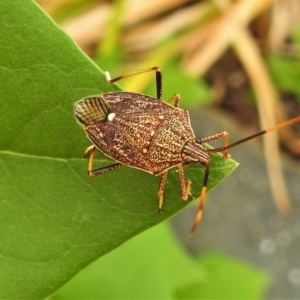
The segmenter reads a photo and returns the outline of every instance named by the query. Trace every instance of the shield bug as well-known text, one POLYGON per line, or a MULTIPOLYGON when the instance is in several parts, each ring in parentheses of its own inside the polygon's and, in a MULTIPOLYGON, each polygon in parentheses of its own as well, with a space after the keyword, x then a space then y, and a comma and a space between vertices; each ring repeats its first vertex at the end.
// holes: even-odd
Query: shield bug
POLYGON ((195 230, 201 220, 209 177, 210 163, 210 152, 222 152, 224 159, 228 157, 228 149, 264 134, 300 121, 300 116, 283 122, 233 143, 229 144, 228 135, 226 131, 202 138, 195 137, 191 127, 189 115, 187 111, 179 108, 180 96, 176 93, 168 102, 174 102, 174 106, 162 101, 162 76, 160 68, 155 67, 141 70, 111 79, 107 73, 108 82, 113 83, 124 78, 146 72, 155 71, 157 94, 156 98, 143 94, 121 91, 104 93, 97 96, 90 96, 77 101, 74 105, 74 111, 76 119, 83 127, 92 144, 85 152, 85 156, 89 155, 88 172, 90 176, 100 175, 124 165, 130 167, 142 170, 156 176, 161 176, 158 188, 158 208, 161 213, 163 206, 163 199, 168 170, 177 167, 180 183, 182 200, 187 200, 191 196, 191 181, 185 179, 184 166, 191 164, 199 164, 205 166, 205 173, 200 194, 199 205, 191 231, 195 230), (93 161, 97 151, 101 151, 117 163, 93 170, 93 161), (205 147, 205 143, 223 138, 224 143, 222 147, 211 149, 205 147))

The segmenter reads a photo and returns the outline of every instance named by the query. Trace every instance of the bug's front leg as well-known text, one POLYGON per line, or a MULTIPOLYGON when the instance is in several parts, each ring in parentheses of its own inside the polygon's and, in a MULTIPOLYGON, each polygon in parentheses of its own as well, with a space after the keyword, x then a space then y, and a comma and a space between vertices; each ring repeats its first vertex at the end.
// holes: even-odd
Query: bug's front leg
POLYGON ((158 212, 161 213, 163 212, 163 196, 166 183, 167 176, 167 172, 163 172, 161 176, 159 185, 158 190, 158 212))
POLYGON ((173 107, 177 107, 178 109, 180 102, 181 99, 179 94, 175 94, 167 100, 166 101, 166 102, 171 103, 175 106, 173 107))
POLYGON ((95 155, 97 151, 96 147, 93 144, 86 149, 84 153, 84 157, 87 157, 89 154, 88 171, 88 175, 91 176, 95 176, 100 175, 113 170, 117 168, 122 166, 122 164, 120 163, 116 163, 112 165, 107 166, 96 169, 93 170, 93 163, 95 155))
POLYGON ((176 168, 178 169, 179 181, 180 179, 181 194, 182 200, 187 201, 189 197, 192 199, 194 198, 192 194, 191 193, 191 186, 192 182, 189 180, 185 180, 184 169, 183 170, 183 165, 180 165, 176 168))
MULTIPOLYGON (((184 201, 189 200, 189 196, 192 200, 194 198, 192 194, 191 193, 191 186, 192 182, 189 180, 185 180, 184 170, 182 165, 178 165, 178 173, 180 181, 181 192, 181 196, 184 201)), ((163 172, 161 176, 159 185, 158 190, 158 202, 159 200, 158 207, 158 211, 161 213, 163 210, 163 203, 164 201, 163 196, 166 183, 167 176, 167 172, 163 172)))
MULTIPOLYGON (((229 135, 227 131, 222 131, 222 132, 203 138, 197 138, 196 140, 197 142, 203 144, 201 143, 206 143, 211 141, 216 140, 223 138, 224 142, 224 148, 226 148, 229 143, 229 135)), ((227 159, 230 158, 230 153, 229 155, 227 149, 225 149, 223 153, 223 158, 227 159)))
POLYGON ((193 234, 196 229, 201 221, 204 208, 205 201, 207 188, 209 175, 210 167, 209 163, 207 163, 205 167, 205 172, 204 176, 203 185, 200 192, 199 203, 198 208, 194 221, 193 225, 190 231, 190 234, 193 234))

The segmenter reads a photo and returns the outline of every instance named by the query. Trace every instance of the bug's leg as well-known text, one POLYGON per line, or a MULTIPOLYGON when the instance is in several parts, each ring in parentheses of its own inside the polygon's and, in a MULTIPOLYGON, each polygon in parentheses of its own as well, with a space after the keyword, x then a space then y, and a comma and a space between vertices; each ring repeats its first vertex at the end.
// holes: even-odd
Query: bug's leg
POLYGON ((203 185, 200 192, 200 195, 198 208, 194 221, 193 225, 190 231, 190 235, 191 233, 192 235, 198 226, 201 220, 203 212, 205 201, 207 187, 208 181, 209 176, 210 166, 211 165, 207 164, 205 169, 205 173, 203 183, 203 185))
POLYGON ((88 157, 88 156, 92 151, 96 151, 95 147, 96 146, 92 145, 86 148, 83 155, 84 157, 88 157))
POLYGON ((107 166, 92 170, 90 171, 89 169, 88 174, 91 176, 95 176, 103 174, 113 170, 119 167, 124 166, 120 163, 115 163, 115 164, 107 166))
POLYGON ((192 194, 191 193, 191 186, 192 182, 189 180, 186 181, 185 179, 184 170, 182 165, 177 166, 178 172, 180 182, 181 190, 181 196, 184 201, 188 200, 189 197, 193 198, 192 194))
POLYGON ((163 196, 166 183, 167 176, 167 172, 163 172, 161 176, 159 185, 158 190, 158 209, 159 213, 162 213, 163 209, 163 196))
POLYGON ((94 176, 93 171, 93 163, 95 155, 97 150, 95 146, 93 145, 90 146, 85 150, 84 155, 86 158, 89 154, 88 171, 88 175, 90 176, 94 176))
POLYGON ((179 107, 180 101, 181 99, 179 94, 175 94, 167 100, 165 101, 169 103, 174 103, 175 108, 176 107, 179 107))
MULTIPOLYGON (((195 140, 199 143, 206 143, 211 141, 216 140, 223 138, 224 142, 224 145, 222 146, 226 147, 229 143, 229 135, 227 131, 222 131, 222 132, 206 137, 202 138, 198 138, 195 140)), ((223 156, 225 159, 230 158, 230 154, 229 156, 228 152, 226 148, 223 153, 223 156)))
POLYGON ((106 78, 109 83, 113 83, 123 79, 126 78, 140 74, 149 72, 154 71, 156 72, 156 83, 157 95, 157 99, 161 99, 162 97, 162 73, 160 68, 156 67, 149 67, 151 68, 146 68, 122 75, 111 79, 110 76, 109 72, 105 72, 106 78))
POLYGON ((121 166, 123 165, 120 163, 116 163, 112 165, 107 166, 96 169, 93 170, 93 163, 95 155, 97 151, 96 147, 93 145, 87 148, 84 153, 84 156, 91 155, 89 156, 88 169, 88 175, 91 176, 95 176, 100 175, 113 170, 121 166))

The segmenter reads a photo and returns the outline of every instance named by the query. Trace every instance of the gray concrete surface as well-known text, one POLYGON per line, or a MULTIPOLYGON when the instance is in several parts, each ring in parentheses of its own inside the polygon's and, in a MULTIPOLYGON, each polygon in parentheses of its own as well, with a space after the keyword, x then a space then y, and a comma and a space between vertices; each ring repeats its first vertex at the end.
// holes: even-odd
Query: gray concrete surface
MULTIPOLYGON (((290 215, 281 215, 275 207, 270 190, 268 178, 265 165, 265 161, 259 141, 254 142, 248 142, 235 148, 230 151, 231 156, 240 163, 238 169, 234 172, 218 186, 208 193, 203 221, 193 238, 189 238, 187 234, 195 214, 195 209, 192 205, 174 218, 173 224, 179 238, 191 253, 198 255, 210 250, 216 250, 235 258, 240 259, 252 265, 272 273, 273 281, 264 299, 300 299, 300 207, 299 203, 300 181, 300 161, 292 161, 281 154, 284 161, 284 175, 293 206, 290 215)), ((230 140, 233 141, 244 136, 231 121, 212 111, 200 110, 191 114, 193 128, 197 136, 205 136, 227 129, 230 133, 230 140)))

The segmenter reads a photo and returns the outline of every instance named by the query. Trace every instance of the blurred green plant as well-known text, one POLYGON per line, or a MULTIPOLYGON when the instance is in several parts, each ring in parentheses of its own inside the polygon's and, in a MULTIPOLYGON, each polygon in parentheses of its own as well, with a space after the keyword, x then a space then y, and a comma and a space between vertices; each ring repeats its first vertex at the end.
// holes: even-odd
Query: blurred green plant
POLYGON ((245 263, 214 252, 208 253, 197 258, 192 257, 187 255, 184 249, 177 243, 166 224, 162 224, 151 229, 95 262, 77 275, 50 299, 72 299, 76 298, 85 299, 180 299, 262 299, 270 282, 269 274, 249 266, 245 263))
POLYGON ((293 51, 290 55, 283 55, 276 53, 269 55, 268 60, 269 66, 271 70, 272 75, 276 84, 281 92, 291 94, 295 96, 296 101, 300 102, 300 88, 299 84, 300 72, 300 60, 299 62, 300 54, 300 28, 296 29, 292 37, 294 44, 292 47, 293 51))

